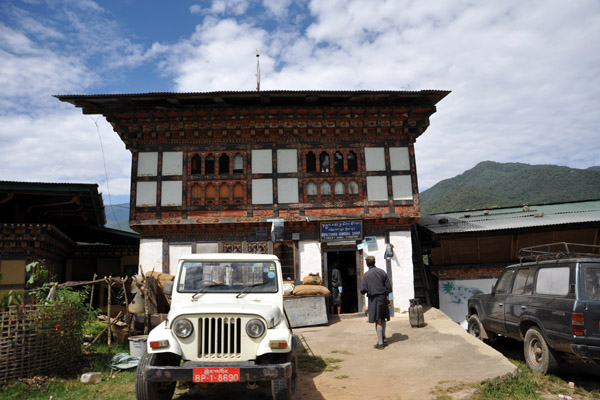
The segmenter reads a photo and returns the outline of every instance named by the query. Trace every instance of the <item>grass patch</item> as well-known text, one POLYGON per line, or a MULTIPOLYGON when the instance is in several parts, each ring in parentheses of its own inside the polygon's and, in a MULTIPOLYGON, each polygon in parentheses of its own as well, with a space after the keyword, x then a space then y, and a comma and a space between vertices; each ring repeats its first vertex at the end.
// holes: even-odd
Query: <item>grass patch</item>
POLYGON ((337 364, 343 361, 342 359, 332 358, 324 358, 324 359, 320 356, 311 356, 305 352, 298 354, 298 365, 300 370, 304 372, 313 373, 319 373, 325 371, 331 372, 340 368, 341 367, 337 364))
POLYGON ((559 394, 574 396, 578 399, 590 400, 600 398, 600 391, 596 389, 587 390, 582 387, 569 388, 568 383, 559 377, 552 375, 542 375, 529 370, 524 362, 515 360, 511 360, 518 368, 517 374, 504 380, 488 381, 480 384, 464 383, 460 383, 449 387, 442 382, 430 393, 436 396, 434 400, 449 400, 453 399, 452 393, 471 388, 476 389, 476 392, 469 398, 472 400, 503 400, 507 399, 516 400, 536 400, 544 398, 555 398, 559 394))
POLYGON ((340 376, 335 376, 336 379, 347 379, 350 377, 346 375, 338 375, 340 376))
POLYGON ((56 399, 66 400, 89 399, 118 400, 135 400, 135 370, 114 372, 111 377, 111 370, 108 363, 114 354, 125 352, 129 353, 129 347, 124 345, 114 345, 110 353, 106 344, 100 344, 88 350, 84 351, 75 364, 70 366, 55 376, 39 376, 18 381, 0 386, 0 398, 4 400, 19 400, 24 398, 36 400, 47 400, 51 395, 56 399), (81 374, 87 372, 102 372, 102 381, 97 384, 84 384, 79 381, 81 374))
POLYGON ((341 367, 337 364, 343 361, 342 359, 332 358, 325 358, 324 360, 327 366, 326 367, 326 371, 333 371, 338 369, 341 367))

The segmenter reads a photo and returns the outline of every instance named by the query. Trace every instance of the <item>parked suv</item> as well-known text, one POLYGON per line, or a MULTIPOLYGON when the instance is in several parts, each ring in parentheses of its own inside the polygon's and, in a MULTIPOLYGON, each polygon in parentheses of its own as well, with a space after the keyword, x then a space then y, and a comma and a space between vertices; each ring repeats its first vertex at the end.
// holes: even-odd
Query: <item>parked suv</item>
POLYGON ((481 339, 494 339, 496 335, 503 335, 524 342, 525 359, 530 369, 544 374, 555 370, 562 358, 575 357, 588 361, 600 362, 600 263, 599 246, 585 246, 587 253, 574 253, 574 249, 584 247, 564 242, 522 249, 519 255, 536 261, 523 262, 506 268, 492 289, 492 294, 477 294, 468 299, 468 332, 481 339))
POLYGON ((172 295, 171 308, 166 321, 155 328, 148 335, 147 350, 141 358, 136 375, 136 394, 138 400, 172 399, 177 381, 186 381, 190 384, 219 384, 233 382, 248 382, 251 388, 270 383, 274 399, 292 399, 295 395, 297 371, 296 340, 293 336, 284 312, 281 267, 278 258, 272 255, 242 254, 205 254, 186 256, 180 259, 174 281, 174 288, 165 290, 172 295))

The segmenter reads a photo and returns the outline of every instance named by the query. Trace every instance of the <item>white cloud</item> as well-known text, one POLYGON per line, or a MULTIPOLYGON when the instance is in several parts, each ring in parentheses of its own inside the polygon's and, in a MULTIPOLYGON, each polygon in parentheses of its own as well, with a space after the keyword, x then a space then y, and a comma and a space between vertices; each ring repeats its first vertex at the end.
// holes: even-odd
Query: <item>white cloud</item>
MULTIPOLYGON (((265 32, 245 24, 241 24, 232 19, 219 20, 214 18, 206 17, 203 25, 199 25, 189 40, 180 43, 172 49, 171 56, 162 64, 163 68, 174 75, 174 79, 177 91, 184 91, 252 90, 255 86, 255 50, 263 47, 265 32)), ((261 56, 261 64, 265 57, 261 56)))
POLYGON ((103 157, 105 158, 109 177, 116 176, 120 178, 110 181, 110 191, 113 196, 129 194, 130 153, 119 138, 102 117, 98 122, 102 145, 94 122, 99 116, 85 116, 63 111, 39 117, 33 117, 25 115, 0 117, 0 157, 3 161, 0 165, 0 180, 19 181, 99 183, 102 191, 107 194, 103 157))
MULTIPOLYGON (((4 17, 0 27, 0 159, 7 160, 0 169, 0 179, 105 182, 96 128, 89 117, 49 96, 56 93, 105 92, 104 88, 123 82, 144 67, 149 91, 153 91, 158 80, 179 91, 255 90, 255 49, 260 49, 261 90, 313 89, 318 90, 340 89, 403 90, 442 89, 453 92, 438 104, 438 112, 431 117, 431 127, 416 142, 420 189, 463 172, 483 160, 558 164, 584 168, 599 162, 598 138, 600 98, 600 2, 588 0, 566 3, 560 0, 534 1, 473 2, 466 0, 439 2, 376 0, 369 1, 316 0, 299 2, 267 0, 220 0, 198 3, 186 8, 200 23, 178 42, 160 41, 148 44, 136 41, 135 28, 115 19, 116 11, 92 1, 67 0, 60 2, 49 1, 43 3, 49 13, 35 14, 26 7, 0 5, 4 17), (157 77, 147 72, 156 69, 163 75, 157 77)), ((130 154, 104 119, 100 120, 112 193, 123 194, 129 191, 130 154)))

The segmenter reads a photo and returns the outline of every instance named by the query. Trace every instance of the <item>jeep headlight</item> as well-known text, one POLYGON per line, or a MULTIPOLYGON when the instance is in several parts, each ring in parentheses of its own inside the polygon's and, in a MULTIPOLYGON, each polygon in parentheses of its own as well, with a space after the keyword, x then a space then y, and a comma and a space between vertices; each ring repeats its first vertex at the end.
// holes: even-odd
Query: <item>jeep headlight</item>
POLYGON ((175 322, 174 327, 174 331, 175 335, 181 338, 186 338, 190 336, 192 334, 193 330, 193 326, 191 322, 187 319, 183 318, 175 322))
POLYGON ((257 338, 263 335, 265 331, 265 326, 264 324, 261 320, 257 319, 252 319, 247 323, 246 328, 246 333, 252 338, 257 338))

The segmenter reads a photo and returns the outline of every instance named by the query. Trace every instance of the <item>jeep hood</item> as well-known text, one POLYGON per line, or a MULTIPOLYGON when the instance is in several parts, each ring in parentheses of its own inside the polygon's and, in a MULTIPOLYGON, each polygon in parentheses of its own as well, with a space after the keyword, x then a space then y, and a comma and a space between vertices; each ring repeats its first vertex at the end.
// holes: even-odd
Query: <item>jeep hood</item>
POLYGON ((172 307, 168 314, 169 321, 173 321, 177 317, 181 315, 206 314, 210 314, 257 315, 261 317, 267 322, 270 328, 278 324, 283 316, 279 308, 276 304, 251 301, 252 302, 241 300, 228 300, 220 302, 204 302, 200 300, 177 305, 172 307))

